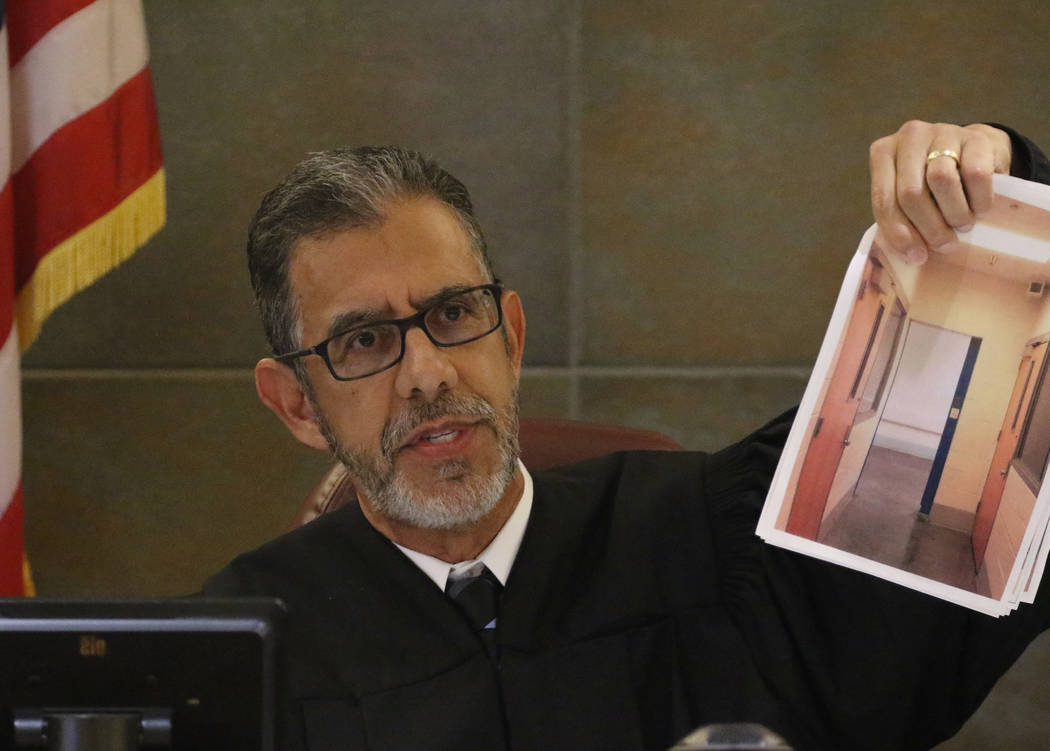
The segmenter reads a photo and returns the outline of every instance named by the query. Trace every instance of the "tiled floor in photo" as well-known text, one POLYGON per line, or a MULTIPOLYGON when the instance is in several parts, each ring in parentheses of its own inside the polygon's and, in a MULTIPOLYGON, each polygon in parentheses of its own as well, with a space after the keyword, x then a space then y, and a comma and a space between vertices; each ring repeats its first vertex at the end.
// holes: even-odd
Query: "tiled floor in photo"
POLYGON ((882 447, 872 446, 866 464, 852 496, 844 500, 842 509, 820 534, 819 542, 957 587, 977 592, 978 587, 974 569, 969 535, 919 519, 917 515, 932 461, 882 447))

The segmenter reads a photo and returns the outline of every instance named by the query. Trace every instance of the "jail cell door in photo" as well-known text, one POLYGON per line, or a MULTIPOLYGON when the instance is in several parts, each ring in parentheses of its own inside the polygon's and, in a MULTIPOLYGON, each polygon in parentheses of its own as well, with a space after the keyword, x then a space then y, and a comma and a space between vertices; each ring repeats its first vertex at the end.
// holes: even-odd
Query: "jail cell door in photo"
POLYGON ((972 535, 972 540, 975 568, 980 568, 983 563, 991 532, 998 512, 1011 462, 1015 456, 1019 439, 1048 347, 1046 336, 1027 344, 1022 356, 1017 376, 976 513, 972 535))
POLYGON ((865 376, 882 320, 885 316, 887 296, 880 286, 883 270, 878 261, 869 259, 846 330, 802 467, 786 528, 789 533, 817 540, 829 493, 837 471, 865 389, 865 376))

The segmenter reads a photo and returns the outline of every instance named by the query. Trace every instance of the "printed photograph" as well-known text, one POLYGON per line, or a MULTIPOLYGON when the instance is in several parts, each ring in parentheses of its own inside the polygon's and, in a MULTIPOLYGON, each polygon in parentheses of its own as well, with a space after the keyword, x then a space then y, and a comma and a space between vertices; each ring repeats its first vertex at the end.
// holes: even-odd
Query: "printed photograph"
POLYGON ((855 262, 845 284, 854 290, 827 369, 816 368, 809 387, 818 391, 812 410, 800 409, 795 427, 797 450, 784 453, 780 498, 769 497, 777 505, 774 530, 981 597, 1015 602, 1038 573, 1046 515, 1037 510, 1050 454, 1050 361, 1046 356, 1050 335, 1050 212, 1000 193, 994 210, 957 244, 917 265, 882 250, 869 234, 862 264, 855 262))

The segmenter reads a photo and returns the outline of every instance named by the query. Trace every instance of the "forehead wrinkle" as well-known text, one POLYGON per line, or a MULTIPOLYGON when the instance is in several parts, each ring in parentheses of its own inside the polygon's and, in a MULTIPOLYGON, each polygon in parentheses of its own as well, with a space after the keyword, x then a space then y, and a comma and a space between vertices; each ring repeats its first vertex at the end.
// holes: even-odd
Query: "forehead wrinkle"
MULTIPOLYGON (((330 323, 327 330, 326 337, 330 337, 362 324, 374 323, 395 320, 392 308, 389 304, 383 308, 355 309, 345 311, 335 316, 330 323)), ((423 299, 410 298, 409 304, 417 312, 433 305, 448 297, 452 296, 479 285, 461 282, 448 284, 423 299)))

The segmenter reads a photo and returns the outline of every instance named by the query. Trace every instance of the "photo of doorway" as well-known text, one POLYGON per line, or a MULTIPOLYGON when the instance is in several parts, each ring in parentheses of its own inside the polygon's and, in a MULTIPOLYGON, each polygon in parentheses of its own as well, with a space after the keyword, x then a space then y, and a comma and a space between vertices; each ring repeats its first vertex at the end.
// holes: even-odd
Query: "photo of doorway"
POLYGON ((823 521, 818 542, 970 591, 978 590, 968 534, 928 522, 980 349, 981 338, 918 321, 910 321, 888 394, 858 479, 835 513, 823 521))
POLYGON ((1047 560, 1050 493, 1043 483, 1050 457, 1050 270, 1050 191, 1033 192, 1025 181, 1000 176, 992 210, 956 242, 932 252, 922 265, 880 249, 875 226, 864 235, 846 274, 823 343, 770 488, 756 532, 769 543, 862 571, 996 616, 1032 599, 1047 560))
POLYGON ((1050 379, 1046 376, 1050 318, 1050 295, 1030 295, 1024 280, 1043 272, 1042 265, 1010 259, 976 248, 953 255, 936 254, 920 268, 912 268, 874 246, 865 262, 832 368, 828 372, 790 480, 788 499, 780 509, 776 528, 798 537, 970 593, 997 599, 1003 595, 1022 545, 1050 453, 1050 379), (1041 422, 1035 415, 1041 404, 1046 414, 1041 422))

